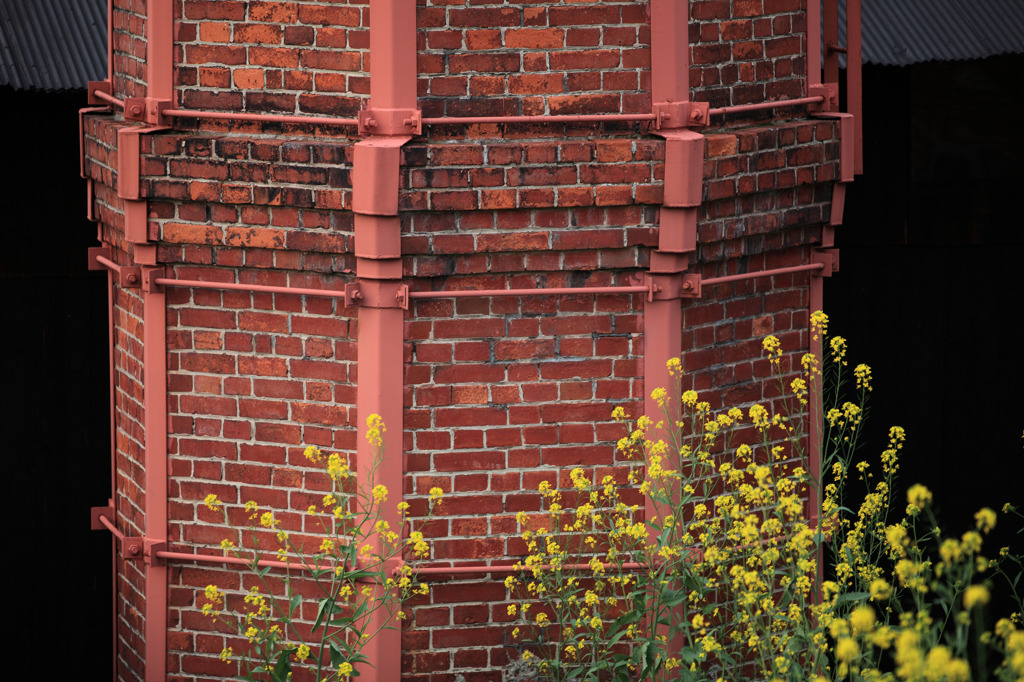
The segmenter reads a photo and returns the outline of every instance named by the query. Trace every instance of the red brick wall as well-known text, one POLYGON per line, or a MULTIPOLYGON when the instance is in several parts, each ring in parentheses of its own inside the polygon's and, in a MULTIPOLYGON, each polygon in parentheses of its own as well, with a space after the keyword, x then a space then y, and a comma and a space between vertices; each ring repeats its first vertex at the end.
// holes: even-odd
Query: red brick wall
POLYGON ((120 98, 146 96, 145 72, 146 52, 147 44, 145 30, 146 23, 145 0, 114 0, 112 24, 113 32, 113 67, 114 81, 112 85, 113 95, 120 98))
POLYGON ((801 0, 695 0, 690 3, 691 83, 691 97, 695 100, 708 102, 714 107, 756 103, 775 99, 800 97, 806 95, 804 83, 806 76, 805 2, 801 0))
MULTIPOLYGON (((572 465, 623 477, 612 445, 623 434, 609 414, 618 403, 638 415, 645 391, 643 294, 413 300, 405 317, 405 495, 419 514, 434 485, 447 492, 441 514, 429 529, 436 562, 515 561, 525 551, 516 537, 515 512, 539 509, 538 482, 565 479, 572 465)), ((429 126, 402 149, 399 203, 404 277, 411 290, 626 285, 644 274, 657 243, 666 144, 644 123, 429 126)), ((355 409, 357 311, 337 299, 190 288, 167 289, 170 541, 176 550, 213 552, 225 535, 201 501, 211 491, 230 503, 256 499, 298 533, 305 531, 300 513, 324 484, 300 457, 303 444, 352 451, 360 418, 355 409)), ((338 289, 355 279, 351 173, 355 130, 307 125, 183 121, 176 130, 141 136, 141 189, 158 258, 172 278, 338 289)), ((628 2, 503 4, 424 2, 417 9, 420 105, 425 116, 560 113, 648 113, 651 105, 648 6, 628 2)), ((355 3, 182 0, 175 5, 175 86, 182 108, 353 116, 368 96, 368 5, 355 3)), ((808 263, 826 221, 838 168, 839 125, 785 109, 786 120, 707 130, 695 271, 705 278, 808 263)), ((682 300, 682 345, 687 380, 717 406, 771 398, 759 338, 776 332, 793 351, 807 349, 808 273, 705 287, 700 299, 682 300)), ((691 97, 720 106, 804 95, 804 4, 790 0, 699 0, 691 3, 691 97)), ((404 634, 403 665, 409 680, 501 680, 500 668, 518 656, 506 630, 505 587, 492 577, 434 580, 431 595, 414 605, 404 634)), ((137 289, 117 289, 116 301, 118 518, 127 533, 143 532, 141 300, 137 289)), ((235 571, 180 564, 170 569, 169 679, 196 682, 235 673, 216 657, 232 641, 200 615, 195 591, 214 581, 232 593, 246 587, 235 571)), ((118 187, 117 118, 89 117, 86 130, 86 169, 95 191, 94 210, 118 263, 131 263, 118 187)), ((144 3, 116 0, 114 94, 144 95, 144 3)), ((120 562, 118 595, 120 677, 134 680, 141 672, 143 575, 133 562, 120 562)))
POLYGON ((180 103, 186 108, 258 112, 274 112, 354 116, 369 91, 367 55, 369 45, 367 3, 273 2, 234 0, 180 0, 176 36, 176 81, 180 86, 180 103))

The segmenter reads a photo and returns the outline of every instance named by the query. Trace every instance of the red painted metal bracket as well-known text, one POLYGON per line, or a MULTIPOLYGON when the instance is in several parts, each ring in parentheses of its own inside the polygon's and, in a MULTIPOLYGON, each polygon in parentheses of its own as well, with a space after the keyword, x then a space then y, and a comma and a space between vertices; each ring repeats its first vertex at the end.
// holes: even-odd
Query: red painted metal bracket
POLYGON ((345 283, 345 306, 361 306, 375 308, 400 308, 407 311, 410 296, 408 285, 392 281, 370 280, 362 280, 361 282, 345 283))
POLYGON ((823 277, 829 277, 833 274, 839 271, 839 249, 814 250, 811 257, 812 263, 821 263, 824 267, 814 272, 812 276, 823 277))
POLYGON ((823 118, 833 118, 838 120, 840 127, 840 139, 839 182, 853 182, 856 168, 856 153, 855 122, 852 114, 836 112, 818 112, 814 115, 823 118))
POLYGON ((408 136, 394 136, 362 140, 354 145, 352 171, 352 211, 361 214, 395 216, 398 212, 398 183, 401 147, 412 138, 408 136))
POLYGON ((829 225, 834 226, 841 225, 843 219, 845 204, 846 188, 847 182, 835 182, 833 187, 830 214, 829 225))
POLYGON ((88 270, 103 270, 108 269, 106 265, 98 261, 96 257, 101 257, 108 261, 110 258, 110 246, 101 246, 99 247, 90 247, 88 250, 88 270))
POLYGON ((172 108, 172 102, 168 100, 163 100, 151 98, 136 98, 126 98, 124 102, 124 116, 125 120, 139 121, 158 126, 168 126, 168 120, 163 111, 172 108))
POLYGON ((91 530, 107 530, 107 526, 103 524, 100 518, 102 516, 108 519, 114 519, 114 513, 113 500, 108 499, 108 505, 103 507, 93 507, 90 511, 90 526, 91 530))
POLYGON ((661 132, 666 141, 664 172, 663 206, 672 207, 696 207, 700 205, 702 197, 704 152, 705 144, 704 136, 699 133, 684 129, 661 132))
POLYGON ((686 274, 678 273, 654 275, 646 275, 647 295, 647 301, 674 300, 684 298, 699 298, 701 293, 701 276, 693 273, 686 274))
POLYGON ((669 275, 683 272, 688 269, 690 261, 690 253, 677 253, 656 251, 652 251, 650 255, 650 259, 649 273, 656 275, 669 275))
POLYGON ((168 547, 166 541, 161 541, 151 540, 143 538, 144 547, 143 550, 143 558, 146 564, 157 566, 161 566, 166 565, 166 559, 158 554, 167 551, 168 547))
POLYGON ((691 127, 702 127, 707 125, 709 118, 709 102, 684 101, 682 102, 660 102, 654 104, 653 109, 655 116, 654 128, 658 130, 665 129, 677 129, 691 127))
POLYGON ((144 267, 142 270, 142 280, 141 285, 144 292, 159 292, 163 291, 163 286, 155 280, 164 277, 164 268, 160 267, 144 267))
POLYGON ((830 112, 837 111, 839 106, 838 84, 834 83, 825 83, 821 84, 813 84, 808 86, 808 97, 815 97, 819 96, 824 99, 818 104, 810 104, 809 109, 813 112, 830 112))
POLYGON ((118 196, 123 199, 139 199, 140 183, 140 150, 139 135, 143 128, 125 127, 118 130, 117 135, 118 155, 117 186, 118 196))
POLYGON ((109 259, 110 254, 108 246, 88 248, 89 270, 96 270, 109 269, 117 275, 117 283, 122 288, 140 288, 143 280, 139 266, 128 266, 120 265, 109 259))
POLYGON ((422 128, 422 119, 421 112, 416 109, 402 109, 374 108, 358 112, 358 132, 363 135, 420 135, 422 128))
POLYGON ((90 106, 109 106, 109 103, 97 97, 95 92, 101 92, 109 96, 112 96, 112 85, 110 79, 98 81, 89 81, 87 86, 88 88, 88 96, 87 101, 90 106))

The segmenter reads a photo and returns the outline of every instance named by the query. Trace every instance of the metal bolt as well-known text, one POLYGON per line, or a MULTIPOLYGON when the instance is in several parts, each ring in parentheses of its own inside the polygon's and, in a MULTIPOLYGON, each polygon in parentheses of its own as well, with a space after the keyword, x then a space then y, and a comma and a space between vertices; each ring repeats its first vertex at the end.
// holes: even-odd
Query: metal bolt
POLYGON ((368 118, 365 123, 366 127, 369 128, 375 128, 377 125, 376 119, 368 118))
POLYGON ((695 109, 691 111, 690 117, 692 121, 699 121, 703 119, 703 111, 700 109, 695 109))
POLYGON ((693 288, 693 283, 690 281, 684 281, 682 286, 683 290, 688 291, 692 290, 693 288))
POLYGON ((133 105, 131 108, 131 113, 133 116, 137 116, 141 114, 142 112, 142 107, 138 105, 133 105))
POLYGON ((352 293, 352 299, 355 300, 361 300, 363 297, 362 291, 357 290, 352 293))
POLYGON ((136 283, 138 278, 137 277, 134 273, 129 273, 126 277, 126 281, 129 283, 136 283))
POLYGON ((140 546, 136 544, 128 545, 127 552, 130 555, 135 556, 139 554, 141 550, 140 546))

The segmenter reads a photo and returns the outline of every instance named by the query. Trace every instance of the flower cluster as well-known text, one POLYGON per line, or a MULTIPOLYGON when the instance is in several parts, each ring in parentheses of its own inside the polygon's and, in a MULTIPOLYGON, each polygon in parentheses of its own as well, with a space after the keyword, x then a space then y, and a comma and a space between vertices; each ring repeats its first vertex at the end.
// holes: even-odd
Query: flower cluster
MULTIPOLYGON (((246 531, 232 524, 230 510, 213 494, 205 496, 205 506, 221 513, 234 534, 220 543, 225 553, 244 560, 255 584, 245 592, 238 610, 228 612, 224 591, 212 584, 203 593, 202 613, 223 623, 238 634, 247 647, 239 656, 232 647, 225 647, 220 658, 233 665, 239 660, 248 679, 290 680, 293 665, 313 668, 318 681, 329 682, 354 675, 365 660, 361 650, 386 623, 403 619, 402 603, 412 597, 427 595, 429 586, 416 580, 416 564, 429 556, 430 548, 421 529, 411 531, 407 539, 400 536, 401 529, 410 524, 408 502, 399 502, 395 514, 385 513, 389 492, 384 484, 356 486, 348 457, 309 446, 303 451, 307 461, 323 469, 331 489, 307 509, 303 528, 317 528, 313 536, 296 542, 283 519, 270 510, 262 511, 255 501, 246 502, 242 515, 250 524, 246 531), (315 619, 311 619, 299 607, 310 589, 321 596, 316 600, 315 619), (261 538, 277 543, 270 554, 259 546, 261 538), (390 516, 399 523, 395 528, 384 516, 390 516), (281 576, 270 575, 275 570, 284 572, 281 576)), ((385 443, 385 427, 378 415, 369 415, 366 436, 376 454, 365 480, 374 481, 385 443)), ((443 492, 436 488, 430 491, 425 524, 443 499, 443 492)))
POLYGON ((829 318, 820 312, 811 315, 812 336, 829 349, 823 361, 809 352, 790 364, 778 338, 766 337, 762 347, 778 379, 781 398, 769 403, 715 410, 693 390, 682 391, 681 363, 675 358, 667 366, 675 385, 654 390, 651 397, 662 413, 631 420, 619 407, 611 415, 628 427, 617 448, 632 464, 621 480, 583 468, 572 469, 567 480, 542 482, 543 514, 518 514, 519 529, 528 551, 519 574, 505 580, 513 600, 507 612, 518 620, 512 633, 524 661, 530 661, 544 680, 706 680, 726 672, 733 678, 777 680, 1024 680, 1024 642, 1017 589, 1022 560, 1004 548, 997 559, 982 554, 983 540, 997 524, 997 513, 987 506, 976 513, 973 527, 959 535, 944 535, 934 518, 932 493, 922 484, 908 488, 905 510, 896 495, 899 461, 907 436, 902 428, 893 426, 876 469, 857 452, 873 382, 871 368, 861 363, 847 370, 847 342, 839 336, 824 342, 829 318), (982 617, 997 577, 1005 579, 1017 612, 986 633, 982 617), (803 428, 812 413, 825 416, 822 430, 803 428), (864 488, 853 501, 855 484, 864 488))

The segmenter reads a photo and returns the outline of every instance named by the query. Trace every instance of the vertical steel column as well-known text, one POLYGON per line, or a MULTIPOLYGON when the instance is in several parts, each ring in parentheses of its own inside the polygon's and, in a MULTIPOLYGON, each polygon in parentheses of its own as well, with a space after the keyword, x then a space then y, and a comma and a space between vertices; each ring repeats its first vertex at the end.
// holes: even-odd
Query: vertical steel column
MULTIPOLYGON (((381 517, 398 530, 402 521, 396 507, 403 493, 405 469, 403 427, 404 358, 404 306, 398 202, 401 146, 420 130, 416 93, 416 6, 414 0, 370 0, 370 99, 368 108, 360 113, 360 132, 370 136, 354 145, 352 203, 354 215, 358 311, 357 360, 358 366, 356 403, 358 420, 357 481, 362 488, 385 484, 390 494, 381 517), (364 437, 368 415, 380 414, 386 429, 382 459, 371 477, 371 463, 375 453, 364 437)), ((379 633, 362 649, 370 667, 359 672, 370 682, 394 682, 401 678, 401 623, 390 621, 389 615, 377 610, 370 618, 369 631, 379 633)))
POLYGON ((823 6, 822 10, 823 18, 824 54, 824 82, 829 83, 838 83, 839 77, 839 41, 838 0, 823 0, 823 6))
MULTIPOLYGON (((689 3, 672 0, 651 0, 651 67, 652 99, 658 132, 666 141, 663 190, 664 196, 659 215, 659 245, 652 255, 648 277, 652 288, 643 310, 644 353, 643 358, 645 413, 656 419, 660 409, 649 396, 655 388, 672 386, 666 363, 671 358, 679 356, 682 345, 682 298, 684 294, 684 274, 689 264, 690 255, 696 248, 697 209, 701 199, 704 141, 701 135, 686 129, 688 125, 707 122, 707 112, 689 101, 689 3)), ((658 512, 649 497, 645 508, 648 519, 658 512)), ((695 282, 688 280, 692 291, 695 282)))
POLYGON ((145 581, 145 682, 162 682, 166 679, 167 655, 167 593, 168 581, 166 564, 156 558, 156 551, 165 548, 168 520, 166 325, 166 301, 163 289, 151 281, 162 274, 162 268, 143 268, 143 336, 144 408, 145 522, 144 537, 145 581))
POLYGON ((809 96, 815 87, 822 85, 822 58, 821 45, 822 41, 821 26, 821 0, 807 0, 806 17, 806 33, 807 43, 806 47, 807 57, 807 91, 809 96))

